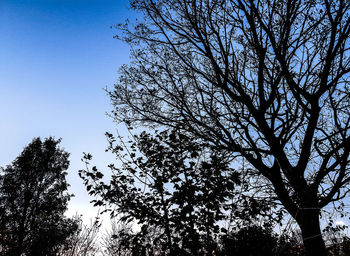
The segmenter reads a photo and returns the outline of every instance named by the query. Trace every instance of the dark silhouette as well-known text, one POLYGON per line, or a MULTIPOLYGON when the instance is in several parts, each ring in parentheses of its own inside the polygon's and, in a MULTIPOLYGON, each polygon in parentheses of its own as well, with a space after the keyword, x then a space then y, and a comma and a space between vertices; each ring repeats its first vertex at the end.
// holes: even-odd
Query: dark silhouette
POLYGON ((254 225, 250 225, 242 228, 223 237, 221 242, 222 248, 219 253, 219 255, 226 256, 289 256, 293 255, 292 252, 292 247, 296 244, 290 237, 286 236, 279 236, 273 232, 271 227, 262 227, 254 225))
POLYGON ((243 157, 260 180, 264 180, 270 198, 277 198, 298 224, 302 232, 306 255, 324 256, 326 251, 320 228, 319 216, 323 207, 346 197, 350 180, 349 165, 350 141, 349 76, 350 68, 350 1, 341 0, 337 1, 321 0, 310 1, 300 0, 237 0, 233 1, 181 0, 141 0, 131 2, 131 8, 144 14, 144 19, 139 19, 133 27, 128 23, 117 26, 119 32, 116 37, 130 44, 132 51, 132 62, 122 67, 119 81, 115 86, 115 90, 109 92, 114 108, 115 120, 131 125, 138 123, 178 128, 213 145, 231 152, 232 156, 243 157))
MULTIPOLYGON (((211 150, 196 140, 175 131, 156 132, 154 136, 145 132, 141 133, 128 147, 116 141, 112 134, 107 134, 110 142, 109 150, 114 153, 123 165, 118 167, 111 164, 112 175, 110 182, 106 184, 102 174, 95 166, 90 169, 79 171, 90 194, 96 196, 95 205, 104 205, 111 210, 111 216, 120 216, 122 221, 127 222, 136 221, 141 227, 141 231, 135 234, 129 232, 117 234, 120 247, 141 253, 145 248, 166 255, 205 255, 216 248, 216 240, 221 232, 219 221, 224 220, 227 216, 224 211, 232 208, 231 204, 236 193, 235 187, 239 182, 238 173, 229 167, 229 159, 224 151, 211 150), (150 239, 149 233, 154 234, 150 239)), ((88 164, 91 155, 85 155, 85 159, 88 164)))
POLYGON ((78 224, 72 219, 66 218, 64 215, 71 195, 67 193, 66 171, 69 165, 68 156, 70 155, 62 149, 58 147, 60 140, 55 140, 50 137, 43 141, 39 138, 35 138, 12 163, 11 165, 1 169, 0 184, 0 249, 1 255, 16 256, 24 255, 31 256, 46 256, 55 255, 65 243, 67 238, 77 230, 78 224))

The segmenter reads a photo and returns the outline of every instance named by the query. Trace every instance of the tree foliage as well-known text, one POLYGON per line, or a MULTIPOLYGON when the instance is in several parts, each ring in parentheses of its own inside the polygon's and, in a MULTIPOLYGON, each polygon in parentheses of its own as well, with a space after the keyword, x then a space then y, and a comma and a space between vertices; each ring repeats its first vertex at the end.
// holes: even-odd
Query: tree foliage
POLYGON ((289 241, 291 237, 283 236, 279 236, 273 232, 271 227, 262 227, 254 225, 250 225, 242 228, 236 231, 237 232, 232 232, 223 237, 222 242, 222 248, 219 255, 228 256, 226 255, 245 256, 263 256, 267 255, 274 256, 291 256, 292 254, 290 250, 294 244, 293 241, 289 241))
POLYGON ((65 242, 67 237, 77 230, 77 224, 74 220, 66 218, 64 215, 71 195, 67 193, 68 184, 66 180, 66 171, 69 165, 68 156, 70 155, 62 149, 58 147, 60 140, 55 140, 50 137, 43 141, 39 138, 35 138, 12 163, 5 168, 1 168, 0 185, 0 237, 1 255, 6 255, 17 256, 21 255, 36 256, 45 256, 56 255, 56 253, 65 242))
MULTIPOLYGON (((229 159, 224 151, 210 150, 198 141, 183 134, 175 131, 161 131, 153 135, 143 132, 132 141, 129 146, 118 144, 112 134, 107 134, 110 142, 110 149, 122 162, 122 168, 117 168, 114 164, 109 165, 113 173, 109 184, 105 184, 102 173, 95 168, 80 171, 80 175, 84 180, 90 194, 96 196, 95 205, 105 205, 112 210, 112 216, 119 215, 124 222, 136 221, 141 227, 140 233, 134 236, 133 239, 143 239, 151 227, 159 232, 153 242, 160 244, 159 248, 163 247, 163 251, 172 255, 201 255, 213 249, 221 229, 219 222, 226 219, 235 195, 234 190, 239 181, 238 173, 231 168, 229 159)), ((91 155, 84 155, 87 162, 91 159, 91 155)), ((138 244, 145 244, 141 240, 138 244)), ((127 240, 131 241, 130 236, 127 240)))
MULTIPOLYGON (((283 256, 300 255, 296 250, 299 243, 287 235, 279 235, 273 232, 271 227, 263 227, 255 225, 251 225, 223 234, 219 239, 215 241, 215 247, 212 247, 212 251, 202 255, 232 256, 230 255, 241 256, 283 256)), ((104 238, 104 245, 107 255, 129 256, 146 255, 168 255, 165 249, 157 239, 163 231, 159 228, 150 226, 140 232, 133 231, 132 225, 119 221, 119 226, 116 221, 112 221, 112 229, 104 238)), ((340 244, 339 248, 344 246, 340 244)), ((184 255, 180 253, 177 255, 184 255)))
POLYGON ((131 7, 144 15, 132 26, 128 23, 117 26, 119 33, 116 37, 130 44, 133 61, 120 69, 120 79, 110 94, 114 109, 115 119, 133 125, 137 123, 176 127, 247 160, 258 176, 266 178, 272 196, 276 195, 278 199, 298 223, 302 231, 307 255, 325 255, 325 247, 319 225, 319 216, 323 207, 346 197, 349 191, 350 117, 349 97, 350 47, 350 2, 343 0, 336 1, 322 0, 222 0, 218 1, 204 0, 131 0, 131 7))
POLYGON ((104 238, 104 245, 106 249, 106 255, 131 256, 161 255, 168 255, 168 251, 166 247, 166 244, 163 239, 160 238, 164 232, 161 227, 153 226, 149 226, 145 228, 140 231, 134 231, 131 224, 127 224, 118 220, 119 225, 117 227, 117 222, 112 222, 112 229, 104 238))

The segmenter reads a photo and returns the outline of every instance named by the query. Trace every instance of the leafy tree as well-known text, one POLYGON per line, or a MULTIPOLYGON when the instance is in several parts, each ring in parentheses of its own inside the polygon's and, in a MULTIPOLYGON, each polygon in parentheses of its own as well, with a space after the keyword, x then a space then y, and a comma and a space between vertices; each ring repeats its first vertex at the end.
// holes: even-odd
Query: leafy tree
MULTIPOLYGON (((90 194, 96 196, 95 205, 106 205, 111 212, 112 216, 119 215, 124 222, 136 221, 141 227, 141 231, 134 235, 127 233, 125 241, 131 242, 133 248, 146 248, 145 234, 149 233, 149 228, 161 231, 155 232, 154 243, 159 244, 158 249, 163 247, 162 251, 167 255, 203 255, 215 248, 220 229, 219 222, 226 218, 225 210, 230 209, 235 185, 239 183, 238 173, 229 167, 230 161, 224 151, 209 150, 201 143, 174 130, 158 132, 153 136, 145 132, 135 137, 135 141, 130 141, 130 146, 117 144, 113 134, 107 134, 110 142, 109 150, 116 154, 122 162, 122 168, 117 168, 114 164, 109 165, 113 172, 110 183, 106 185, 102 174, 95 166, 90 169, 79 171, 90 194)), ((91 155, 85 155, 85 162, 90 163, 91 155)))
POLYGON ((67 193, 68 185, 66 179, 66 171, 69 165, 68 156, 70 155, 62 149, 58 147, 60 140, 55 140, 50 137, 43 141, 39 138, 35 138, 12 163, 11 165, 1 169, 0 184, 0 235, 1 255, 6 255, 17 256, 21 255, 36 256, 46 256, 55 255, 58 250, 66 241, 67 237, 77 230, 77 224, 74 220, 64 217, 64 213, 71 195, 67 193))
POLYGON ((118 256, 127 256, 150 255, 167 255, 167 249, 163 240, 158 238, 162 237, 163 230, 156 226, 149 226, 140 231, 133 231, 131 223, 127 224, 118 220, 118 224, 114 219, 111 226, 113 228, 106 235, 103 239, 103 243, 105 250, 105 255, 118 256))
POLYGON ((349 191, 350 117, 349 97, 350 47, 350 2, 343 0, 336 1, 322 0, 218 0, 132 0, 131 7, 144 15, 144 19, 139 19, 133 27, 128 23, 117 26, 120 32, 116 37, 130 44, 132 53, 132 63, 121 68, 119 81, 110 95, 114 108, 115 120, 134 125, 138 123, 179 128, 216 146, 231 152, 233 156, 242 156, 256 172, 257 176, 265 179, 272 197, 276 197, 301 228, 306 255, 326 255, 326 250, 321 231, 319 218, 322 208, 331 203, 345 198, 349 191))

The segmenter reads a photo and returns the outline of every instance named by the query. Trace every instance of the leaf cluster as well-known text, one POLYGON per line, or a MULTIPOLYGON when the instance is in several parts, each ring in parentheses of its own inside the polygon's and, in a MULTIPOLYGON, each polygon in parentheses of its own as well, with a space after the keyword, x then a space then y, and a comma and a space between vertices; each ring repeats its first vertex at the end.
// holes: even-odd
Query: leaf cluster
MULTIPOLYGON (((164 240, 168 250, 174 250, 178 248, 188 253, 196 255, 202 250, 209 250, 209 248, 220 232, 219 222, 227 219, 227 210, 230 206, 230 202, 233 198, 235 187, 239 185, 240 181, 238 173, 230 166, 231 160, 226 152, 212 148, 187 135, 175 130, 169 131, 156 131, 153 135, 145 132, 135 136, 129 143, 128 147, 122 142, 116 143, 117 139, 111 134, 106 134, 111 146, 107 149, 114 153, 121 162, 121 169, 111 164, 112 175, 109 184, 105 184, 99 170, 95 167, 80 172, 90 194, 97 197, 94 205, 105 205, 111 212, 111 216, 117 215, 121 216, 121 220, 128 222, 135 221, 140 225, 142 230, 152 227, 159 228, 163 231, 160 236, 164 240)), ((92 158, 88 155, 84 155, 87 162, 92 158)))

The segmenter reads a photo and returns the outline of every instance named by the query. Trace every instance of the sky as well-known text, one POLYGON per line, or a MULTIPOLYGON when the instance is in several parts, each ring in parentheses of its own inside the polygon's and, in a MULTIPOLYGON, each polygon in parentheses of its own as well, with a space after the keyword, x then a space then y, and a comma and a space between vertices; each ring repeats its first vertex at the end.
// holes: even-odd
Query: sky
POLYGON ((81 158, 84 152, 91 153, 94 157, 94 164, 105 167, 112 158, 104 152, 108 144, 103 133, 116 131, 117 126, 106 114, 112 108, 107 95, 103 88, 112 88, 118 77, 118 67, 129 62, 129 49, 127 45, 113 38, 117 31, 109 26, 124 22, 133 13, 128 8, 128 0, 0 0, 0 157, 0 166, 4 167, 12 162, 34 137, 49 137, 62 138, 61 147, 71 154, 67 179, 70 184, 69 192, 76 195, 69 204, 68 216, 76 213, 83 214, 85 220, 94 217, 96 210, 88 203, 92 198, 88 196, 82 181, 78 175, 78 170, 84 168, 81 158))

